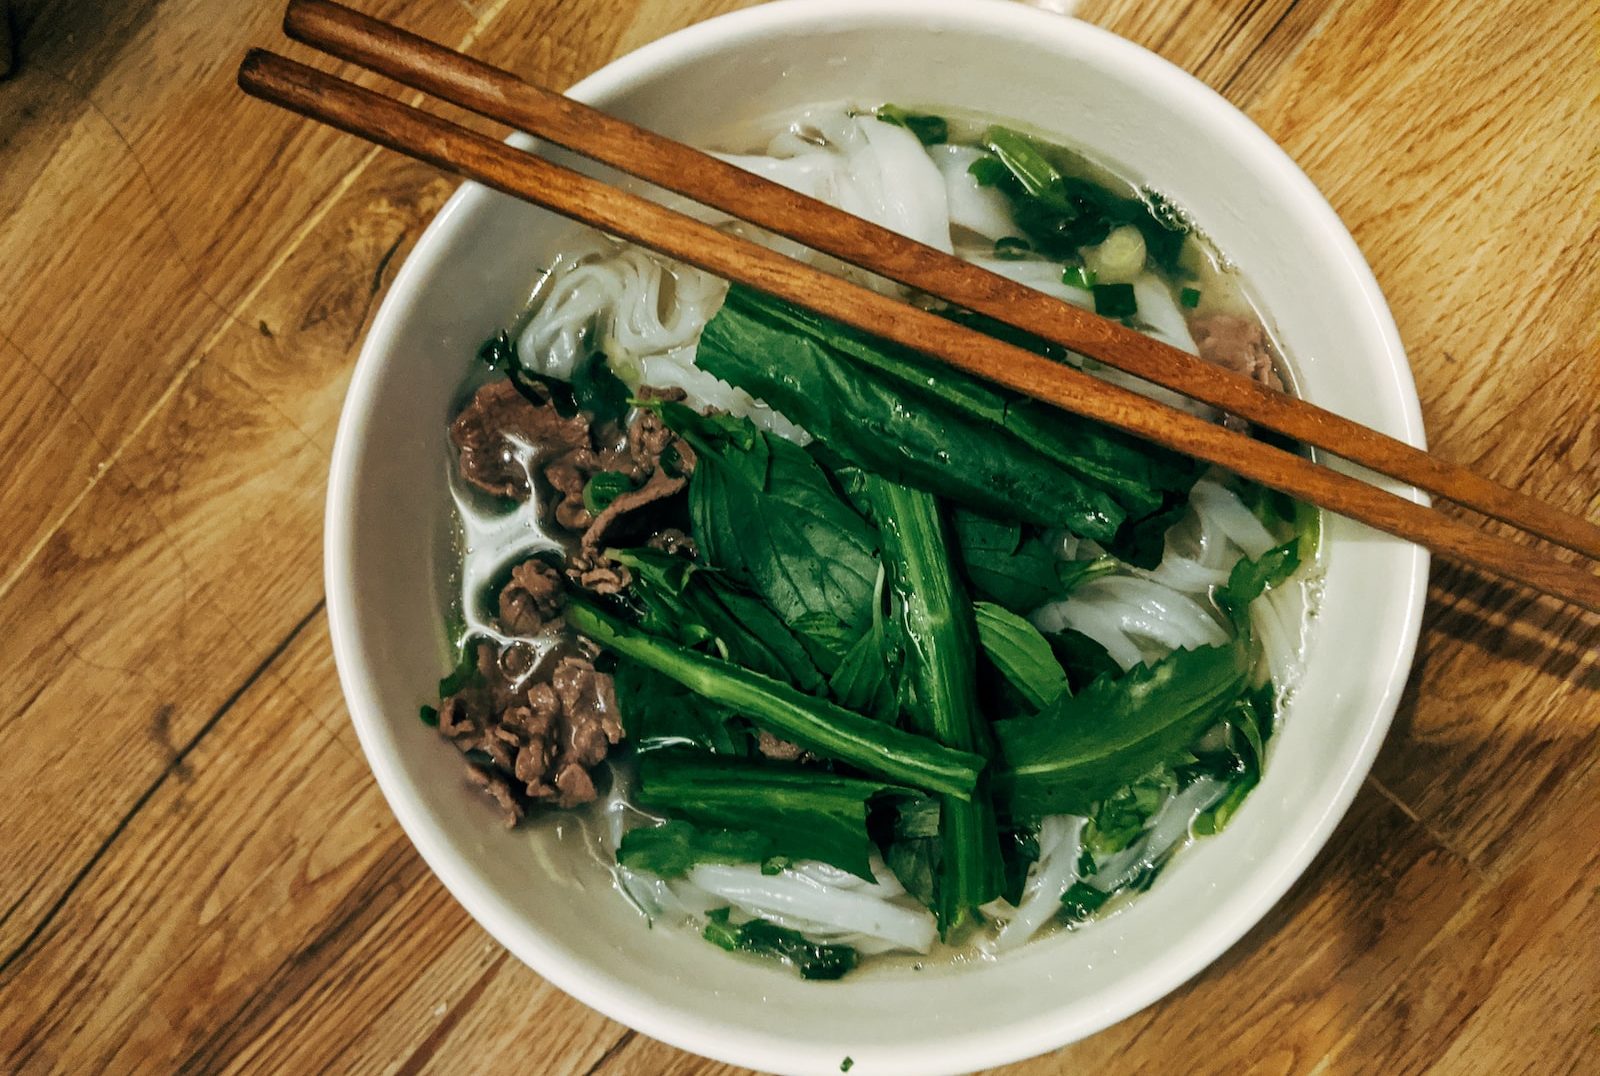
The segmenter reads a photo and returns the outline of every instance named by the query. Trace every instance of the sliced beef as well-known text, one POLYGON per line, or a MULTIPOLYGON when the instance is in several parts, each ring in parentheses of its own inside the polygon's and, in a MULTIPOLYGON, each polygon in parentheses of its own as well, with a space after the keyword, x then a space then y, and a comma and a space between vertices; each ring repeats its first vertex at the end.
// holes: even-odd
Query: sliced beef
POLYGON ((1280 390, 1284 387, 1275 369, 1270 348, 1262 327, 1256 322, 1232 315, 1219 314, 1197 320, 1190 325, 1191 333, 1201 356, 1205 360, 1256 380, 1272 388, 1280 390))
POLYGON ((580 587, 593 593, 603 595, 615 595, 627 588, 632 582, 631 573, 627 567, 605 556, 602 550, 591 549, 580 549, 567 557, 565 569, 568 579, 580 587))
POLYGON ((816 757, 812 754, 794 743, 784 740, 764 730, 759 730, 757 741, 757 750, 764 757, 780 761, 810 761, 816 757))
POLYGON ((490 794, 500 807, 505 825, 509 828, 515 826, 525 815, 526 809, 517 794, 510 780, 501 773, 470 761, 467 765, 467 773, 470 781, 490 794))
POLYGON ((590 445, 589 421, 581 413, 564 419, 548 399, 537 405, 529 400, 507 379, 483 385, 450 426, 450 437, 458 452, 458 467, 463 478, 474 486, 496 495, 523 500, 532 494, 528 463, 533 453, 548 459, 590 445))
POLYGON ((610 675, 596 671, 589 657, 568 654, 548 664, 542 676, 512 680, 506 672, 527 656, 512 661, 514 646, 501 653, 491 642, 479 643, 480 681, 445 700, 440 711, 439 732, 469 756, 469 777, 499 802, 507 824, 515 824, 534 803, 570 808, 593 800, 597 794, 590 772, 623 737, 610 675))
POLYGON ((697 555, 697 548, 692 538, 679 528, 666 528, 653 535, 646 543, 647 547, 665 552, 671 555, 681 555, 693 560, 697 555))
POLYGON ((620 494, 594 518, 583 534, 582 544, 587 550, 604 546, 609 533, 633 514, 676 496, 686 488, 686 478, 667 474, 666 470, 658 469, 653 471, 642 487, 620 494))
POLYGON ((540 560, 530 559, 513 568, 510 581, 501 591, 498 598, 498 620, 503 631, 510 635, 533 636, 559 625, 561 611, 564 604, 564 588, 560 573, 540 560))

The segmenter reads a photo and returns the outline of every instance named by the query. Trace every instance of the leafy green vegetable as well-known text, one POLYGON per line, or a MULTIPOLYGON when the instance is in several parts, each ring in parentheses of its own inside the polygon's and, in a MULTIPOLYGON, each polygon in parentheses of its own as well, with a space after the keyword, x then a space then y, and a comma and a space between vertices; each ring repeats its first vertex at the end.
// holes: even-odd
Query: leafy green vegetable
MULTIPOLYGON (((898 603, 906 646, 906 674, 912 686, 913 700, 908 710, 915 728, 948 747, 985 756, 992 745, 977 706, 973 609, 952 569, 944 522, 934 496, 872 476, 867 490, 884 539, 884 556, 898 603)), ((944 797, 941 803, 941 859, 935 887, 935 908, 941 929, 948 937, 973 915, 978 907, 997 897, 1003 885, 994 810, 982 783, 969 798, 944 797)))
POLYGON ((871 626, 847 651, 829 682, 829 693, 845 709, 867 714, 883 721, 894 722, 898 712, 894 673, 899 660, 898 647, 891 643, 885 625, 882 608, 882 587, 885 576, 881 567, 873 601, 873 620, 871 626))
POLYGON ((1037 535, 1024 540, 1022 524, 998 520, 957 509, 952 515, 953 528, 966 577, 977 593, 1009 609, 1027 612, 1057 597, 1060 593, 1056 573, 1060 560, 1049 546, 1037 535))
POLYGON ((1074 562, 1061 560, 1049 543, 1036 534, 1025 537, 1023 525, 989 518, 957 509, 951 516, 964 574, 976 593, 1014 612, 1026 612, 1069 594, 1077 585, 1115 569, 1116 563, 1108 557, 1074 562))
POLYGON ((1019 905, 1029 870, 1039 857, 1038 825, 1031 825, 1026 827, 1006 830, 1001 833, 1000 844, 1002 859, 1004 864, 1005 884, 1002 896, 1013 905, 1019 905))
POLYGON ((1248 606, 1268 590, 1286 581, 1298 568, 1300 563, 1299 542, 1297 538, 1269 550, 1257 559, 1242 558, 1231 571, 1228 583, 1217 591, 1216 601, 1229 615, 1242 633, 1248 633, 1249 621, 1248 606))
POLYGON ((582 599, 570 599, 567 608, 568 624, 603 648, 643 664, 675 680, 715 704, 748 717, 755 725, 826 758, 838 759, 885 780, 965 798, 971 795, 985 761, 978 755, 945 747, 928 738, 908 733, 805 694, 784 683, 685 648, 625 624, 582 599))
POLYGON ((1164 554, 1166 532, 1182 518, 1188 507, 1186 495, 1168 493, 1162 505, 1146 516, 1127 522, 1109 545, 1110 553, 1134 567, 1152 569, 1158 566, 1164 554))
POLYGON ((630 409, 630 393, 626 386, 611 370, 603 355, 596 353, 581 361, 574 367, 571 385, 574 399, 580 409, 590 413, 595 424, 621 423, 630 409))
POLYGON ((822 467, 803 449, 786 440, 766 434, 745 419, 728 416, 703 416, 680 404, 662 401, 658 405, 663 421, 692 445, 699 457, 688 490, 693 533, 702 557, 754 591, 801 635, 814 662, 825 673, 832 673, 841 657, 831 638, 808 634, 802 623, 835 624, 852 641, 870 627, 872 594, 878 573, 877 537, 872 527, 838 494, 822 467))
POLYGON ((1177 774, 1171 765, 1163 763, 1102 800, 1086 825, 1083 836, 1085 852, 1100 858, 1122 851, 1143 833, 1150 820, 1179 786, 1177 774))
POLYGON ((639 759, 636 799, 640 806, 672 814, 702 827, 731 829, 758 834, 767 842, 759 859, 780 855, 795 860, 820 860, 868 880, 872 878, 869 858, 874 846, 867 830, 868 804, 877 797, 912 797, 910 790, 872 780, 834 775, 816 767, 754 759, 717 758, 690 751, 652 752, 639 759))
POLYGON ((854 1065, 853 1057, 847 1056, 840 1062, 840 1071, 843 1073, 848 1073, 854 1065))
MULTIPOLYGON (((703 937, 725 950, 747 952, 778 960, 795 968, 804 980, 838 980, 857 966, 860 957, 854 948, 843 945, 812 943, 798 932, 761 919, 752 919, 740 926, 730 923, 730 909, 726 907, 709 911, 703 937)), ((843 1063, 840 1068, 847 1072, 849 1066, 843 1063)))
POLYGON ((643 627, 691 647, 710 639, 724 658, 759 673, 792 683, 809 692, 819 688, 824 681, 801 639, 760 599, 742 591, 716 572, 708 570, 683 557, 648 548, 606 551, 608 556, 632 570, 633 582, 629 592, 644 606, 643 627))
MULTIPOLYGON (((1110 538, 1127 513, 1108 493, 1083 481, 1000 426, 1006 415, 1005 401, 992 390, 903 349, 894 349, 736 285, 704 332, 696 356, 700 367, 766 401, 851 463, 899 483, 934 492, 993 515, 1064 526, 1086 537, 1110 538)), ((1070 435, 1073 424, 1057 415, 1052 427, 1070 435)))
POLYGON ((1088 919, 1106 903, 1112 894, 1089 885, 1080 880, 1072 884, 1062 896, 1062 918, 1069 923, 1080 922, 1088 919))
POLYGON ((636 661, 624 660, 619 662, 614 674, 614 686, 621 723, 634 750, 640 754, 675 747, 691 747, 719 754, 745 756, 752 752, 751 736, 732 711, 695 694, 679 683, 636 661))
POLYGON ((616 856, 618 864, 632 869, 646 871, 665 878, 679 877, 700 863, 738 864, 745 863, 762 863, 772 857, 772 842, 762 834, 744 830, 702 828, 681 820, 670 820, 659 826, 635 828, 623 835, 616 856))
POLYGON ((1273 728, 1275 687, 1269 682, 1239 701, 1228 719, 1231 737, 1236 743, 1228 753, 1226 768, 1231 785, 1221 800, 1197 816, 1192 827, 1197 835, 1211 835, 1222 831, 1231 820, 1248 795, 1260 783, 1265 763, 1265 746, 1273 728))
POLYGON ((881 121, 905 128, 911 131, 923 145, 932 145, 946 142, 948 138, 948 123, 942 116, 910 112, 891 104, 884 104, 877 109, 874 114, 881 121))
POLYGON ((1096 314, 1109 318, 1125 318, 1134 316, 1137 312, 1137 302, 1132 284, 1127 283, 1114 283, 1110 284, 1093 284, 1092 289, 1096 314))
POLYGON ((432 706, 424 704, 420 708, 419 713, 419 717, 423 724, 433 727, 437 727, 439 723, 439 713, 438 709, 432 706))
POLYGON ((1067 674, 1069 686, 1073 693, 1079 692, 1103 676, 1115 677, 1121 675, 1121 668, 1100 643, 1071 628, 1047 635, 1053 652, 1067 674))
POLYGON ((987 130, 982 143, 995 156, 978 160, 968 169, 980 182, 997 188, 1007 196, 1017 223, 1039 249, 1063 258, 1076 258, 1079 248, 1101 243, 1116 225, 1132 224, 1140 230, 1151 258, 1168 271, 1175 269, 1188 228, 1174 208, 1154 194, 1143 200, 1122 197, 1086 179, 1064 175, 1046 156, 1041 146, 1026 136, 1000 125, 987 130))
POLYGON ((1025 818, 1057 813, 1087 813, 1094 804, 1163 762, 1171 761, 1222 716, 1244 689, 1252 662, 1248 648, 1237 641, 1226 645, 1177 651, 1153 665, 1140 666, 1120 679, 1099 679, 1077 696, 1064 696, 1040 715, 997 722, 995 729, 1005 767, 996 778, 996 792, 1014 817, 1025 818))
POLYGON ((634 489, 634 482, 629 476, 620 472, 602 471, 591 476, 582 490, 583 505, 590 513, 598 515, 618 497, 634 489))
POLYGON ((1190 287, 1184 287, 1180 293, 1180 303, 1184 308, 1193 309, 1197 307, 1202 297, 1201 292, 1197 289, 1190 287))
POLYGON ((1053 654, 1049 643, 1033 625, 1019 616, 993 603, 979 602, 974 607, 978 639, 988 657, 1036 710, 1048 706, 1068 691, 1066 674, 1053 654))
MULTIPOLYGON (((1093 422, 1075 419, 1052 407, 997 388, 920 355, 741 287, 736 287, 708 330, 714 353, 720 339, 749 349, 743 362, 729 362, 730 375, 758 379, 761 395, 847 458, 852 454, 817 430, 816 420, 846 425, 863 405, 858 388, 885 418, 882 434, 891 440, 909 428, 939 467, 949 471, 958 462, 951 450, 967 441, 938 442, 928 435, 922 420, 979 438, 972 448, 1014 454, 1020 450, 1001 430, 1084 484, 1061 487, 1056 496, 1089 511, 1104 510, 1109 519, 1145 515, 1161 505, 1163 491, 1186 492, 1199 473, 1194 461, 1093 422), (786 380, 799 371, 814 392, 793 405, 807 409, 808 423, 790 410, 789 397, 804 395, 786 380), (1098 495, 1109 494, 1114 504, 1106 510, 1098 495), (772 398, 774 392, 787 393, 782 404, 772 398)), ((952 314, 950 319, 1061 362, 1061 349, 990 319, 968 314, 952 314)), ((960 502, 952 488, 895 478, 914 449, 867 445, 863 448, 889 460, 881 467, 856 459, 866 469, 960 502)), ((1079 531, 1061 514, 1032 521, 1079 531)), ((1013 509, 989 512, 1002 518, 1029 518, 1013 509)), ((842 435, 860 440, 868 433, 847 427, 842 435)))

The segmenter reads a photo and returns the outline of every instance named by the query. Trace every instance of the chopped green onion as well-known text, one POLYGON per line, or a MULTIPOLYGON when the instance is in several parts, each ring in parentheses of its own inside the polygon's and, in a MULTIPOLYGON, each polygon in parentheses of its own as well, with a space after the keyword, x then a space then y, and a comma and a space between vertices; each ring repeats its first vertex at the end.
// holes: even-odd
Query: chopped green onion
POLYGON ((1096 314, 1109 318, 1127 318, 1137 313, 1137 303, 1133 287, 1129 282, 1115 284, 1096 284, 1092 286, 1096 314))
POLYGON ((994 257, 1004 260, 1018 260, 1025 257, 1032 252, 1032 246, 1027 240, 1012 236, 1004 236, 994 242, 994 257))
POLYGON ((436 708, 428 705, 422 705, 420 708, 420 718, 423 723, 431 727, 437 727, 439 723, 439 713, 436 708))
POLYGON ((583 488, 582 498, 585 508, 592 514, 598 515, 622 494, 630 492, 634 489, 634 482, 624 473, 611 471, 603 471, 592 475, 583 488))
POLYGON ((1064 270, 1062 280, 1064 284, 1082 290, 1089 291, 1093 289, 1097 278, 1095 272, 1082 266, 1069 266, 1064 270))
POLYGON ((1180 297, 1180 302, 1183 307, 1193 309, 1197 307, 1201 298, 1201 292, 1197 289, 1190 287, 1186 287, 1181 290, 1180 297))

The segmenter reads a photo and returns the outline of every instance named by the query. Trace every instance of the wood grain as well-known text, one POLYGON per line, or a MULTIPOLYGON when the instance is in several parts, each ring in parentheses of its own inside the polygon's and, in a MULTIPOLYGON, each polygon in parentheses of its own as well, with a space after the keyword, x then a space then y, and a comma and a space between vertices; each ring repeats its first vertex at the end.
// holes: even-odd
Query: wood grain
MULTIPOLYGON (((344 718, 319 607, 322 485, 338 403, 367 319, 448 186, 427 169, 351 146, 232 96, 230 68, 247 46, 271 41, 276 9, 199 0, 114 4, 27 0, 15 5, 19 66, 0 88, 0 378, 10 406, 0 421, 0 484, 9 523, 0 537, 1 782, 19 791, 0 800, 0 1071, 495 1071, 732 1073, 632 1034, 561 995, 495 947, 433 880, 383 806, 344 718), (297 182, 268 181, 273 161, 297 182)), ((1600 832, 1600 639, 1591 622, 1463 570, 1436 574, 1412 685, 1371 781, 1317 864, 1258 929, 1178 994, 1103 1034, 1007 1074, 1092 1070, 1232 1072, 1577 1072, 1593 1066, 1600 986, 1594 833, 1600 832)), ((1455 6, 1438 0, 1090 2, 1081 14, 1162 52, 1235 100, 1306 167, 1356 233, 1390 300, 1413 361, 1433 444, 1452 458, 1600 520, 1599 220, 1595 22, 1572 6, 1507 0, 1455 6)), ((632 46, 735 4, 668 0, 379 3, 360 4, 539 81, 563 86, 632 46)))

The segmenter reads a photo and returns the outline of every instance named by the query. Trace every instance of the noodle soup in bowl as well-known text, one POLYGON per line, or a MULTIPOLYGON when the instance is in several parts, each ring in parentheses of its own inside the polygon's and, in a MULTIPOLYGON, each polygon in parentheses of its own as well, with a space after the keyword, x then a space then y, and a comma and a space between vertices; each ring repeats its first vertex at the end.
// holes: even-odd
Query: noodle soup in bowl
MULTIPOLYGON (((988 936, 923 957, 872 957, 839 981, 805 981, 784 965, 719 949, 619 892, 610 814, 533 805, 515 829, 498 826, 493 803, 464 777, 460 752, 417 719, 418 705, 439 703, 438 677, 450 667, 461 591, 496 578, 504 563, 474 564, 490 550, 536 550, 544 516, 478 517, 457 473, 449 423, 473 398, 473 354, 503 328, 539 363, 563 352, 551 294, 572 278, 574 227, 548 214, 469 184, 441 212, 403 267, 366 340, 342 418, 331 476, 326 561, 330 618, 342 684, 365 751, 391 807, 432 869, 484 927, 542 976, 607 1015, 685 1050, 770 1071, 897 1073, 963 1072, 1041 1053, 1090 1034, 1150 1004, 1202 969, 1255 924, 1307 866, 1349 805, 1391 720, 1416 642, 1427 563, 1422 551, 1331 516, 1323 521, 1308 613, 1256 624, 1270 657, 1274 633, 1304 633, 1289 670, 1261 779, 1222 829, 1175 854, 1147 890, 1082 923, 1012 946, 988 936)), ((806 2, 772 4, 699 24, 620 59, 573 87, 572 96, 691 144, 735 153, 787 183, 807 169, 752 160, 797 160, 806 149, 772 142, 786 126, 837 123, 886 103, 949 118, 957 148, 928 154, 937 167, 884 165, 918 141, 865 128, 879 187, 816 192, 930 242, 911 185, 945 196, 955 251, 1012 274, 1036 271, 1038 286, 1083 303, 1041 251, 988 243, 978 208, 931 184, 967 175, 991 119, 1050 142, 1161 196, 1219 257, 1170 269, 1208 284, 1163 306, 1136 280, 1147 332, 1183 333, 1233 286, 1279 354, 1280 372, 1303 397, 1418 445, 1423 441, 1416 396, 1396 332, 1370 271, 1327 203, 1269 139, 1213 92, 1148 52, 1084 24, 1009 3, 806 2)), ((1214 606, 1150 605, 1145 628, 1107 627, 1116 587, 1038 624, 1094 636, 1121 665, 1155 658, 1150 647, 1202 647, 1222 618, 1214 606)), ((720 287, 683 274, 657 302, 651 332, 696 334, 720 301, 720 287)), ((1251 547, 1227 476, 1214 473, 1197 489, 1191 522, 1251 547)), ((660 338, 629 384, 681 384, 702 374, 675 354, 685 340, 660 338)), ((690 399, 752 416, 775 437, 798 433, 783 417, 695 381, 690 399)), ((1070 267, 1118 276, 1108 234, 1097 234, 1070 267)), ((590 237, 585 264, 625 273, 628 253, 590 237)), ((1036 835, 1041 848, 1082 838, 1063 814, 1036 835)), ((1172 814, 1147 820, 1141 841, 1172 829, 1172 814)), ((1206 570, 1197 531, 1184 549, 1206 570)), ((854 135, 819 133, 835 150, 854 135)), ((1148 581, 1129 570, 1126 591, 1148 581)))

